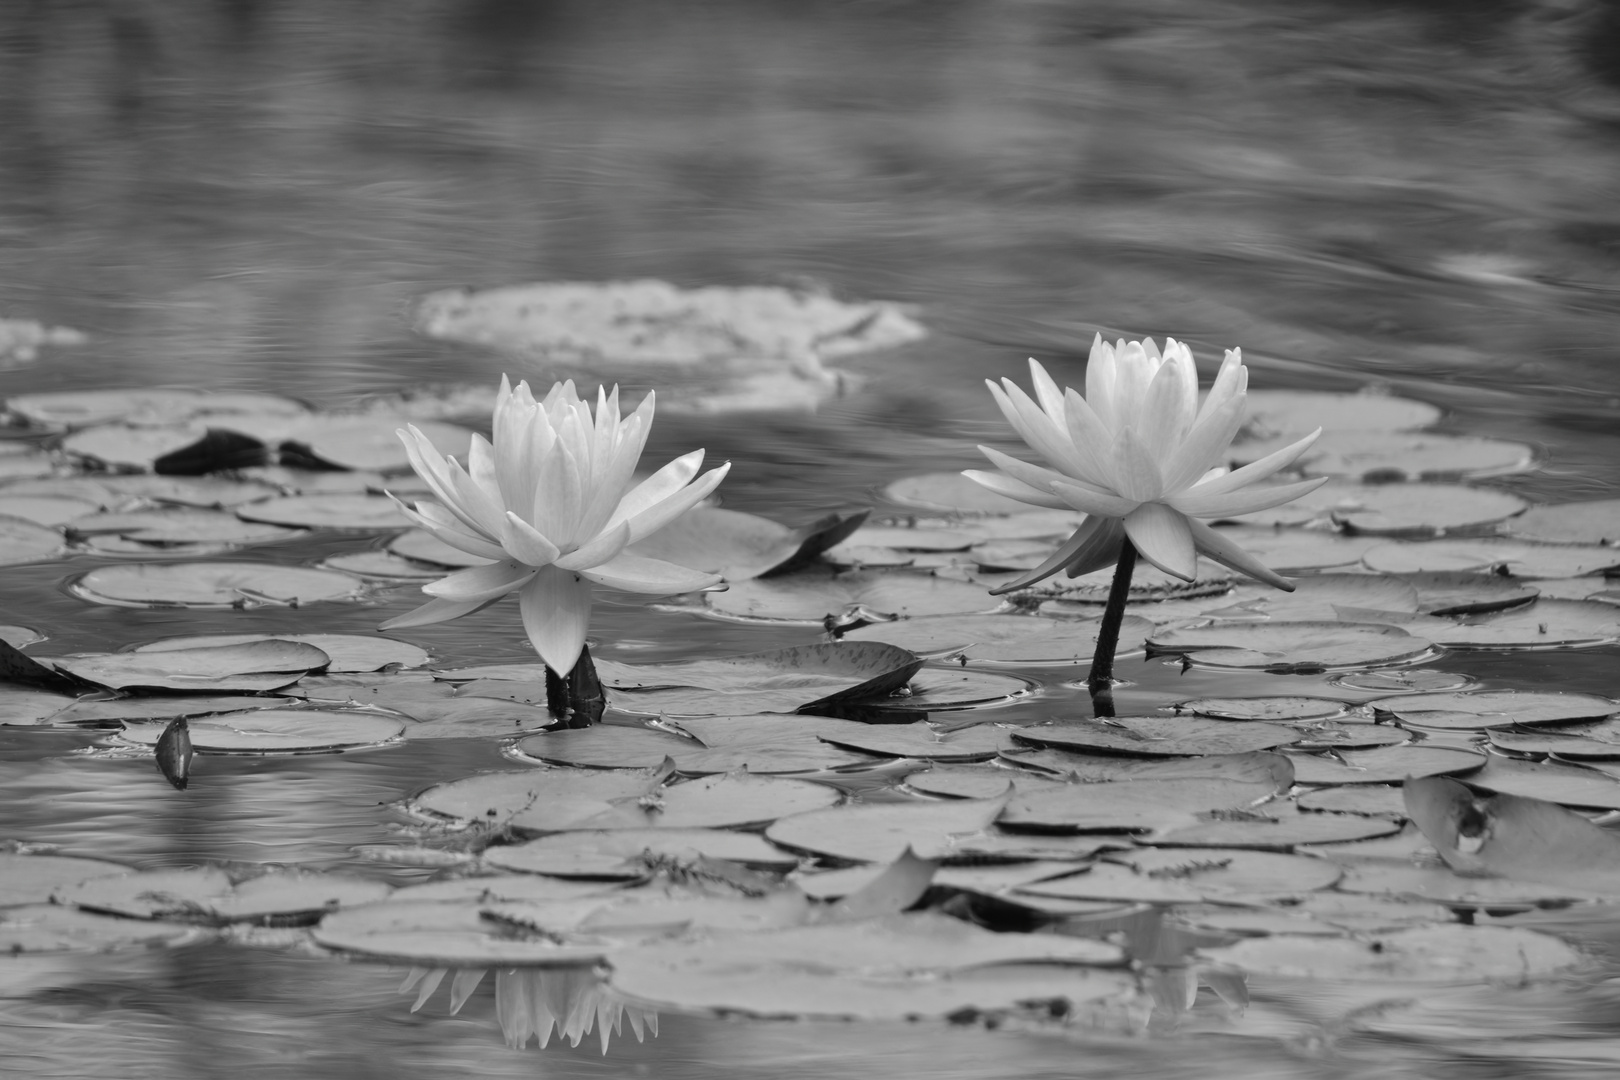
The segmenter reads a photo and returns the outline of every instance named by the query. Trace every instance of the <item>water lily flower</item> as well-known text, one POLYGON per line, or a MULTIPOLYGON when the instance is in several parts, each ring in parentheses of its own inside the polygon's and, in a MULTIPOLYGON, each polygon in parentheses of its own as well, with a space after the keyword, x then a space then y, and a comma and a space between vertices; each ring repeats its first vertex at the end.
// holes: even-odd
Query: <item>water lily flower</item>
POLYGON ((1082 511, 1086 516, 1074 533, 1043 564, 992 591, 1002 593, 1032 584, 1065 569, 1071 578, 1115 564, 1127 538, 1141 556, 1161 570, 1185 581, 1194 579, 1198 553, 1288 592, 1294 586, 1201 520, 1249 513, 1287 503, 1319 487, 1327 478, 1260 487, 1260 482, 1294 463, 1320 435, 1320 430, 1235 471, 1227 472, 1220 463, 1244 419, 1247 374, 1238 349, 1228 350, 1212 388, 1200 407, 1195 364, 1188 346, 1168 338, 1162 353, 1151 339, 1109 345, 1097 334, 1088 360, 1085 397, 1073 389, 1060 389, 1039 362, 1029 360, 1036 397, 1032 398, 1009 379, 987 385, 1009 423, 1051 468, 1031 464, 986 446, 978 447, 1000 472, 968 470, 964 474, 991 491, 1038 506, 1082 511))
POLYGON ((420 608, 382 624, 382 630, 444 622, 477 610, 517 591, 525 630, 541 660, 560 678, 572 671, 584 647, 594 584, 644 594, 669 595, 718 586, 722 577, 625 552, 626 547, 669 523, 711 493, 729 470, 729 462, 697 477, 705 452, 699 449, 674 460, 638 484, 630 482, 652 423, 655 399, 651 392, 630 417, 621 417, 617 389, 598 392, 594 415, 570 381, 556 385, 538 402, 523 381, 514 390, 504 375, 493 413, 493 443, 475 434, 464 466, 440 454, 414 425, 399 432, 412 465, 440 501, 400 506, 415 523, 452 547, 490 562, 456 572, 422 588, 432 599, 420 608))

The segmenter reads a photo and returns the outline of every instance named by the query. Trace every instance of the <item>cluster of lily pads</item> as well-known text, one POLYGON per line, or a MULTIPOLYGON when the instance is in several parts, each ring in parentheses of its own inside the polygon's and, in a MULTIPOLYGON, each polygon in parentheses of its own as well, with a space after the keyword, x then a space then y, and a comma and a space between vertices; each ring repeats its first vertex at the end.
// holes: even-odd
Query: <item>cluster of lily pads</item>
POLYGON ((1620 702, 1605 696, 1493 687, 1427 665, 1455 650, 1569 649, 1620 642, 1620 500, 1541 507, 1465 481, 1534 465, 1527 447, 1423 431, 1438 415, 1424 404, 1377 396, 1254 392, 1251 430, 1231 451, 1238 464, 1320 425, 1328 429, 1298 469, 1336 478, 1303 499, 1219 528, 1299 587, 1282 595, 1205 564, 1190 584, 1146 569, 1135 577, 1120 653, 1137 656, 1116 717, 1095 718, 1074 683, 1093 647, 1108 571, 992 596, 988 590, 1043 562, 1078 523, 1074 513, 1029 509, 947 473, 901 478, 881 491, 881 507, 794 527, 705 504, 636 545, 641 554, 727 577, 730 588, 658 602, 687 616, 802 629, 803 644, 761 653, 640 664, 598 655, 608 722, 575 730, 554 725, 543 666, 437 658, 400 636, 253 632, 254 608, 331 603, 414 603, 421 583, 476 559, 410 526, 382 491, 418 491, 393 430, 408 418, 450 453, 462 453, 469 431, 448 421, 488 410, 487 396, 454 393, 333 417, 269 396, 116 392, 13 397, 0 453, 0 564, 95 560, 68 588, 89 604, 242 609, 243 632, 137 642, 121 652, 62 654, 26 625, 0 628, 0 724, 104 729, 106 752, 141 756, 181 717, 198 754, 377 752, 420 738, 500 738, 513 766, 401 794, 413 839, 360 853, 373 862, 442 868, 435 881, 398 888, 363 877, 283 871, 235 880, 216 869, 146 871, 17 846, 0 855, 0 948, 12 955, 159 945, 271 926, 312 951, 410 965, 419 1008, 449 976, 454 1009, 495 969, 497 1012, 511 1042, 652 1026, 659 1008, 770 1016, 1016 1018, 1085 1031, 1169 1024, 1196 1005, 1238 1015, 1250 976, 1436 984, 1533 979, 1577 967, 1583 954, 1535 925, 1542 907, 1604 904, 1620 885, 1620 841, 1590 819, 1620 809, 1620 702), (375 547, 303 567, 254 551, 315 529, 376 535, 375 547), (1174 688, 1181 670, 1230 680, 1231 694, 1193 696, 1174 688))

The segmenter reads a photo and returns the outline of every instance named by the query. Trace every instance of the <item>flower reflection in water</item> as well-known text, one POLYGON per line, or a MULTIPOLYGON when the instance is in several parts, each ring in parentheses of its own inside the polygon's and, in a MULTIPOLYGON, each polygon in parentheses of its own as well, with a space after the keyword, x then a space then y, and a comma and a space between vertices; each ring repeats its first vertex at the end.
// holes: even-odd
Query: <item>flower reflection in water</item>
MULTIPOLYGON (((496 1013, 509 1046, 524 1048, 532 1035, 542 1049, 548 1045, 554 1033, 576 1047, 594 1028, 599 1034, 604 1055, 614 1034, 621 1034, 625 1019, 639 1043, 648 1032, 658 1035, 657 1012, 624 1003, 605 986, 595 967, 580 967, 495 969, 496 1013)), ((411 1012, 419 1011, 451 972, 444 968, 433 969, 412 967, 399 992, 418 991, 411 1012)), ((450 986, 450 1013, 456 1015, 487 974, 488 969, 455 970, 450 986)))

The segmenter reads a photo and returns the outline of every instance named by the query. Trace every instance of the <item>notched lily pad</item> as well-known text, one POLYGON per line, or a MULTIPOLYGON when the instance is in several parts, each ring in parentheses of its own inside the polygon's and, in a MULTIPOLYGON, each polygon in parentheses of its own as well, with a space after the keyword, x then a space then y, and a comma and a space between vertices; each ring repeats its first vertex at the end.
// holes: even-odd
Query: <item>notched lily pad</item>
POLYGON ((827 808, 781 818, 766 829, 766 839, 787 848, 855 862, 891 863, 909 849, 922 859, 950 858, 959 843, 988 830, 1006 804, 1005 797, 979 800, 923 801, 861 803, 827 808))
POLYGON ((61 890, 95 878, 126 874, 130 869, 119 864, 96 859, 40 854, 26 854, 0 851, 0 908, 47 903, 61 890))
POLYGON ((236 562, 131 563, 100 567, 77 578, 68 587, 73 594, 96 603, 132 607, 232 608, 270 605, 293 606, 318 601, 357 599, 366 591, 363 582, 348 575, 300 567, 236 562))
POLYGON ((1590 647, 1620 641, 1620 608, 1599 602, 1545 599, 1538 599, 1531 604, 1508 610, 1471 617, 1452 628, 1432 633, 1435 643, 1450 648, 1483 649, 1526 649, 1590 647))

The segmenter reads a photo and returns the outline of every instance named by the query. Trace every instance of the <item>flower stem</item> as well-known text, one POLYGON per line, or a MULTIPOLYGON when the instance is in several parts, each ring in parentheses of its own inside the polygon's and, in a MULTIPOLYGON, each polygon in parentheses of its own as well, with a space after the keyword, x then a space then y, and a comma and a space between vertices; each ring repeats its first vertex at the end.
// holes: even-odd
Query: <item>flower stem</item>
POLYGON ((1096 647, 1087 683, 1097 715, 1114 716, 1112 696, 1114 661, 1137 553, 1132 543, 1127 539, 1123 543, 1099 629, 1096 647))
POLYGON ((585 728, 599 721, 605 709, 605 694, 587 646, 583 646, 575 665, 566 677, 559 676, 548 667, 546 671, 547 705, 554 718, 569 728, 585 728))

